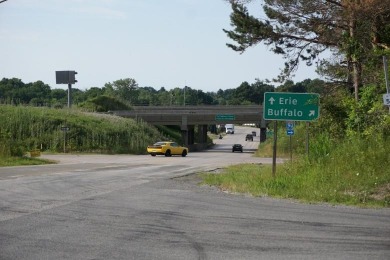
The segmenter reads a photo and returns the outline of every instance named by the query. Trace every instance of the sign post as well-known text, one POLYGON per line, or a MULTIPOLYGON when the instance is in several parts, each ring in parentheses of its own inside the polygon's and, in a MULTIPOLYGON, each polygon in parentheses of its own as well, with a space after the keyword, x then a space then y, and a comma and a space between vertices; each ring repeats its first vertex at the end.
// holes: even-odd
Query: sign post
POLYGON ((66 153, 66 132, 70 130, 70 127, 66 126, 62 126, 61 129, 63 131, 64 135, 64 142, 63 146, 64 144, 63 150, 64 148, 64 153, 66 153))
POLYGON ((289 143, 290 157, 290 161, 292 161, 292 135, 294 135, 294 122, 292 121, 287 121, 286 124, 287 134, 289 137, 289 143))
POLYGON ((273 144, 273 151, 272 168, 272 174, 273 178, 275 178, 276 172, 276 162, 277 144, 277 129, 278 123, 276 120, 273 122, 274 130, 274 134, 273 139, 274 137, 273 144))

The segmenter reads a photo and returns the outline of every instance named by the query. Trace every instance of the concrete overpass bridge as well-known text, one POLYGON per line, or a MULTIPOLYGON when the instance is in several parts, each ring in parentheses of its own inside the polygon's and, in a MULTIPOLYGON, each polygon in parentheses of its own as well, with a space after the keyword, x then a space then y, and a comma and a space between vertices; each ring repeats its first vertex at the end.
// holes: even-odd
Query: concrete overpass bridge
POLYGON ((171 125, 180 126, 182 132, 183 144, 190 147, 191 150, 197 150, 194 144, 195 136, 195 127, 198 126, 198 139, 202 146, 205 146, 207 141, 207 133, 208 125, 228 124, 236 124, 253 123, 260 127, 260 140, 264 142, 266 135, 266 129, 265 122, 262 117, 263 109, 261 105, 246 105, 224 106, 210 106, 201 105, 199 106, 134 106, 132 110, 111 111, 112 114, 123 117, 137 119, 141 119, 153 125, 171 125))

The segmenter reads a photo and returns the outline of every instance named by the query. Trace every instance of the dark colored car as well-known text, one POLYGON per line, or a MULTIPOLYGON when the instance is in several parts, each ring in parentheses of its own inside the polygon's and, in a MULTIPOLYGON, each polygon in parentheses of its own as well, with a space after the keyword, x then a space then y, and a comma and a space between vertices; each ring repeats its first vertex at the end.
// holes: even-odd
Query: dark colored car
POLYGON ((245 140, 246 141, 253 141, 253 135, 251 134, 247 134, 245 140))
POLYGON ((234 144, 232 148, 232 152, 238 151, 243 152, 243 146, 240 144, 234 144))

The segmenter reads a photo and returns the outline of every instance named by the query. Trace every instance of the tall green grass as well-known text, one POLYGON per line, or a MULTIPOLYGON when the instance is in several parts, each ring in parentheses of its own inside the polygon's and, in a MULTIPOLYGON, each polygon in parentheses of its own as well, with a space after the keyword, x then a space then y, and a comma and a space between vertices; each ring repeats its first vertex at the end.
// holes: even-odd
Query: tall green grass
POLYGON ((390 207, 390 140, 377 136, 366 139, 357 137, 340 142, 335 142, 323 136, 311 145, 313 150, 309 158, 305 157, 295 159, 292 163, 287 163, 283 165, 278 165, 275 179, 273 178, 271 166, 252 165, 229 166, 223 174, 201 174, 205 184, 213 185, 232 192, 247 193, 257 196, 273 196, 283 198, 291 198, 309 202, 325 202, 333 204, 343 204, 365 206, 375 206, 390 207))
POLYGON ((6 156, 8 157, 0 157, 0 167, 17 166, 37 165, 50 164, 55 164, 56 162, 44 159, 29 157, 10 157, 6 156))
POLYGON ((56 109, 18 106, 0 105, 0 156, 21 156, 26 152, 33 149, 38 149, 45 151, 62 152, 64 149, 64 139, 66 152, 87 152, 110 153, 134 153, 136 154, 145 153, 147 145, 161 139, 161 135, 157 129, 142 121, 136 121, 129 119, 108 115, 92 113, 85 113, 77 110, 67 109, 56 109), (68 126, 70 130, 65 132, 60 129, 64 126, 68 126))
MULTIPOLYGON (((294 133, 291 137, 287 135, 286 131, 285 122, 278 122, 277 150, 278 157, 283 157, 288 158, 290 155, 290 148, 294 156, 295 155, 304 154, 306 150, 307 135, 307 131, 309 131, 309 143, 311 143, 311 139, 316 133, 311 132, 310 124, 308 128, 305 122, 295 122, 294 133)), ((273 135, 267 135, 267 140, 265 143, 261 143, 257 152, 256 153, 257 156, 266 157, 272 157, 273 150, 272 148, 274 136, 273 135)), ((271 129, 272 133, 275 129, 271 129)))

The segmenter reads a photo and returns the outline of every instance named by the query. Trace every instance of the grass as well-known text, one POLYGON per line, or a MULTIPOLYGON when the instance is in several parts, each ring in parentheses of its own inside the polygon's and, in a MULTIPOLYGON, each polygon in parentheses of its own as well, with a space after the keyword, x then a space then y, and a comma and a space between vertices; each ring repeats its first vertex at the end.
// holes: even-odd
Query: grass
POLYGON ((37 158, 27 157, 1 157, 0 160, 0 167, 17 166, 37 165, 49 164, 53 164, 56 163, 48 160, 46 160, 37 158))
POLYGON ((0 157, 8 157, 10 156, 21 157, 28 151, 38 149, 43 151, 60 152, 64 150, 64 142, 66 151, 77 152, 112 153, 132 153, 137 154, 146 153, 145 147, 149 144, 161 139, 162 135, 157 129, 142 121, 95 113, 87 113, 74 109, 54 109, 42 107, 32 107, 0 105, 0 120, 2 125, 0 128, 0 157), (65 133, 62 129, 63 126, 67 126, 70 130, 65 133))
POLYGON ((272 178, 272 170, 271 166, 247 164, 232 166, 225 169, 223 173, 215 174, 205 173, 201 174, 204 184, 216 186, 223 190, 236 193, 243 193, 255 196, 269 196, 281 198, 295 199, 311 203, 323 203, 351 205, 363 207, 390 207, 390 148, 383 139, 376 137, 366 140, 357 138, 339 143, 328 150, 329 143, 328 139, 322 137, 318 139, 324 143, 325 148, 321 148, 319 143, 313 142, 312 150, 316 150, 311 158, 297 158, 292 162, 277 166, 276 177, 272 178))

